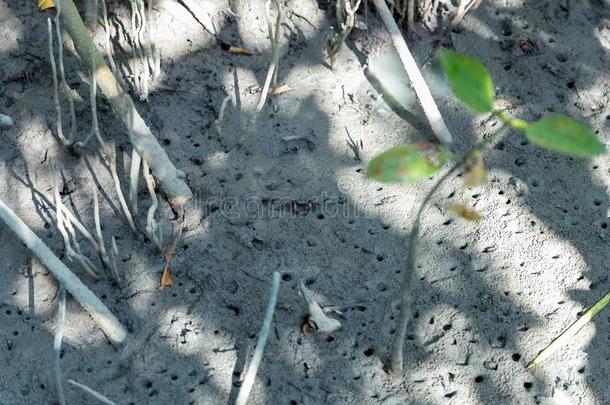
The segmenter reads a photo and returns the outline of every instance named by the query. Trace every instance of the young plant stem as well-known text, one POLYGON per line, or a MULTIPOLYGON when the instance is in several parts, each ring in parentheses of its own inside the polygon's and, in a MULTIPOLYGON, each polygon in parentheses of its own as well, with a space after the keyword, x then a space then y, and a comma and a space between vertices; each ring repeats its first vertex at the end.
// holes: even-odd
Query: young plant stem
POLYGON ((493 133, 485 139, 480 142, 456 162, 444 175, 439 178, 423 199, 416 214, 407 243, 407 256, 406 265, 401 286, 401 297, 400 308, 394 336, 392 340, 390 351, 390 363, 389 367, 391 373, 398 376, 402 375, 403 369, 403 349, 407 326, 410 319, 412 302, 412 279, 416 269, 418 238, 421 216, 428 202, 444 182, 458 169, 465 163, 465 157, 475 150, 479 150, 492 143, 505 126, 503 124, 493 133))
POLYGON ((462 164, 464 160, 460 160, 438 180, 424 198, 416 214, 407 243, 407 256, 406 265, 401 286, 401 298, 399 315, 394 336, 391 344, 390 363, 390 371, 396 375, 402 375, 403 367, 403 349, 407 326, 410 319, 411 312, 412 292, 412 279, 416 269, 417 249, 421 215, 425 207, 433 194, 437 191, 444 181, 450 177, 462 164))
POLYGON ((57 279, 59 283, 63 284, 67 290, 89 313, 92 318, 100 327, 110 341, 116 344, 121 344, 127 339, 127 332, 125 328, 102 302, 79 280, 30 229, 13 211, 0 200, 0 217, 6 224, 46 267, 52 272, 57 279))
POLYGON ((540 363, 569 342, 570 339, 574 336, 604 308, 610 303, 610 292, 608 292, 592 306, 580 317, 566 329, 538 354, 532 361, 528 363, 527 368, 531 368, 540 363))
POLYGON ((272 279, 272 286, 269 300, 267 308, 259 334, 257 343, 249 366, 245 376, 237 398, 235 404, 238 405, 245 405, 247 402, 263 353, 265 344, 268 337, 275 309, 279 289, 280 275, 278 271, 274 271, 272 279))
POLYGON ((55 0, 61 2, 62 12, 61 16, 65 28, 73 40, 76 51, 89 71, 93 71, 98 85, 119 117, 130 130, 129 134, 130 140, 140 156, 148 162, 153 173, 174 207, 179 208, 192 197, 192 193, 184 180, 184 173, 177 170, 142 118, 137 111, 131 98, 122 88, 106 64, 97 50, 91 50, 91 38, 72 0, 55 0), (96 63, 96 69, 92 70, 91 57, 95 57, 96 63))
POLYGON ((452 136, 448 129, 432 96, 430 90, 423 77, 409 49, 384 0, 373 0, 380 16, 390 34, 393 43, 406 71, 413 88, 431 128, 435 135, 443 144, 448 145, 452 144, 452 136))

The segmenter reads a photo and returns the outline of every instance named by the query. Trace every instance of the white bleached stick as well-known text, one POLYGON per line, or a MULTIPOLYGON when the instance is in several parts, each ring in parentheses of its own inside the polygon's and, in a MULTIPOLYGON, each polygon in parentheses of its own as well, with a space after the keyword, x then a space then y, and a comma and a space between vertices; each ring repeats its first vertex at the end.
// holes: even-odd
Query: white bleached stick
POLYGON ((103 331, 111 342, 118 344, 123 343, 127 337, 127 332, 125 328, 102 302, 67 268, 29 227, 0 199, 0 217, 6 224, 19 238, 55 276, 59 282, 63 284, 68 292, 88 311, 90 315, 103 331))
POLYGON ((443 143, 448 145, 452 143, 452 138, 451 134, 448 130, 428 87, 409 49, 384 0, 372 0, 392 39, 392 41, 397 51, 424 112, 436 137, 443 143))
POLYGON ((237 405, 246 405, 257 371, 259 365, 262 358, 264 348, 271 326, 272 320, 276 305, 279 288, 280 276, 279 272, 275 271, 273 275, 271 292, 267 308, 254 353, 239 393, 235 403, 237 405))

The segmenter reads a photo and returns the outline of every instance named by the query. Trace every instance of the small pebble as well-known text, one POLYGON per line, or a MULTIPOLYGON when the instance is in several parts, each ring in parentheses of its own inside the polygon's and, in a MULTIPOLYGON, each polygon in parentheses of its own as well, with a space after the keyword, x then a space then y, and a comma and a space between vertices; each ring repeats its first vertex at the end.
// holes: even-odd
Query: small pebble
POLYGON ((8 115, 0 114, 0 130, 4 129, 8 129, 12 127, 13 125, 13 120, 8 115))

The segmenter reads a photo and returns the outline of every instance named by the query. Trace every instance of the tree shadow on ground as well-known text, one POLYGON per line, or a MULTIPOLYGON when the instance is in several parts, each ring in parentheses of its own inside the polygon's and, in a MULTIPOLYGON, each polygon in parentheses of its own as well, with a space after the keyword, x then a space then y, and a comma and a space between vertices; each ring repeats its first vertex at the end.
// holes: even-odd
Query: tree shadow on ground
MULTIPOLYGON (((506 230, 444 226, 446 215, 435 219, 436 207, 422 233, 422 253, 418 275, 412 339, 407 341, 407 361, 412 365, 403 380, 390 380, 381 369, 396 312, 400 272, 404 267, 404 238, 413 209, 398 206, 410 196, 422 197, 419 188, 380 187, 362 179, 362 163, 355 163, 331 132, 339 130, 332 119, 346 115, 332 103, 341 103, 337 87, 279 97, 260 116, 255 129, 243 148, 230 147, 245 129, 230 124, 250 122, 249 112, 232 116, 219 140, 212 125, 224 93, 222 75, 232 68, 243 82, 249 71, 262 84, 270 54, 254 59, 234 59, 212 43, 164 66, 170 85, 195 90, 167 95, 160 90, 151 93, 149 106, 139 105, 178 167, 186 171, 201 206, 200 222, 185 232, 183 242, 173 264, 176 289, 157 291, 161 259, 143 239, 125 235, 123 222, 108 210, 103 219, 107 233, 124 235, 125 284, 116 288, 109 282, 88 283, 132 331, 134 343, 124 350, 107 346, 99 333, 92 334, 90 351, 79 351, 83 344, 65 346, 64 375, 92 385, 114 399, 145 398, 150 403, 207 401, 234 396, 262 318, 272 271, 278 268, 284 276, 273 327, 252 398, 258 403, 272 402, 280 398, 305 403, 347 402, 364 398, 376 404, 393 394, 415 402, 447 397, 454 391, 483 402, 522 397, 483 364, 490 359, 535 386, 532 393, 552 380, 546 375, 533 382, 518 366, 549 338, 535 338, 532 328, 542 323, 538 309, 526 307, 520 294, 536 294, 535 286, 523 286, 519 273, 525 269, 550 274, 536 263, 502 263, 502 254, 486 260, 483 251, 489 244, 510 245, 506 230), (303 314, 296 280, 304 278, 323 304, 354 305, 345 312, 342 331, 330 337, 302 336, 299 329, 303 314), (361 205, 354 190, 345 186, 346 181, 365 195, 397 194, 397 203, 377 209, 361 205), (325 208, 302 215, 295 214, 286 203, 316 198, 325 208), (433 357, 452 360, 451 370, 435 370, 433 357), (439 380, 420 382, 419 369, 430 373, 443 372, 439 380), (400 222, 386 223, 393 210, 406 213, 400 222), (465 365, 452 358, 470 350, 472 356, 465 365), (304 136, 306 140, 282 141, 287 136, 304 136), (214 365, 236 364, 232 367, 215 370, 214 365)), ((442 196, 457 194, 485 207, 487 216, 503 215, 510 220, 512 206, 528 207, 533 217, 518 225, 541 226, 568 241, 585 261, 589 281, 602 274, 599 248, 582 240, 582 223, 574 224, 547 208, 558 201, 571 199, 588 218, 607 207, 604 189, 589 175, 590 164, 542 152, 511 133, 489 158, 493 182, 479 193, 462 190, 458 177, 444 187, 442 196), (550 179, 563 187, 545 189, 532 184, 548 180, 551 163, 558 174, 573 173, 569 178, 550 179), (589 196, 570 193, 577 185, 601 197, 592 211, 589 196), (523 181, 530 189, 519 190, 512 178, 523 181), (477 202, 487 199, 496 203, 493 207, 477 202)), ((313 69, 310 78, 292 73, 311 63, 309 51, 320 56, 327 22, 305 35, 282 56, 280 77, 318 80, 321 74, 313 69)), ((511 71, 491 72, 507 98, 515 104, 527 100, 524 112, 534 118, 542 105, 527 85, 518 81, 520 72, 540 63, 534 58, 520 58, 511 71)), ((51 335, 45 326, 29 325, 33 343, 7 354, 6 360, 26 365, 32 346, 40 350, 36 356, 51 365, 51 335), (48 341, 47 348, 35 346, 48 341)), ((33 371, 38 381, 26 395, 19 385, 9 389, 15 399, 54 401, 49 371, 33 371)), ((442 107, 452 129, 466 122, 466 130, 455 133, 459 145, 473 145, 475 124, 464 110, 454 111, 452 103, 442 107)), ((21 87, 25 97, 34 94, 51 96, 48 77, 34 76, 24 85, 21 81, 7 86, 2 98, 21 87)), ((14 269, 28 253, 12 238, 8 252, 16 252, 4 275, 7 292, 22 285, 14 269)), ((508 9, 482 7, 473 15, 495 28, 504 11, 527 21, 529 9, 508 9)), ((471 41, 466 49, 486 62, 506 54, 482 55, 486 40, 475 33, 463 33, 471 41)), ((23 142, 2 149, 6 164, 32 159, 23 142)), ((7 204, 15 207, 32 194, 16 182, 8 182, 7 204)), ((380 127, 372 123, 362 125, 385 144, 412 141, 418 134, 379 136, 380 127)), ((124 133, 110 110, 101 102, 101 123, 108 133, 124 133)), ((588 360, 592 376, 602 376, 608 365, 602 355, 588 360)), ((31 24, 32 4, 9 7, 24 24, 31 24)), ((43 18, 24 34, 27 44, 44 37, 43 18)), ((589 73, 577 86, 588 87, 604 67, 591 64, 589 73)), ((25 117, 53 116, 51 104, 21 115, 25 117)), ((225 37, 240 43, 240 32, 228 22, 225 37)), ((48 293, 44 315, 52 318, 54 295, 48 293)), ((79 63, 68 57, 68 76, 74 77, 79 63)), ((84 196, 74 204, 90 210, 90 196, 84 196)), ((21 307, 13 303, 7 322, 12 322, 21 307)), ((590 384, 599 400, 606 398, 602 387, 590 384)), ((53 281, 38 268, 33 272, 47 284, 53 281)), ((239 88, 241 98, 249 98, 246 83, 239 88)), ((56 234, 51 247, 61 252, 61 244, 56 234)), ((46 57, 40 48, 30 65, 46 57)), ((568 269, 561 272, 562 278, 579 277, 568 269)), ((32 226, 39 235, 45 232, 38 220, 32 226)), ((598 336, 590 346, 601 350, 598 336)), ((89 116, 82 104, 78 115, 89 116)), ((81 314, 84 326, 94 326, 81 314)), ((28 105, 20 100, 13 108, 28 105)), ((145 211, 137 217, 142 225, 145 211)), ((129 152, 125 137, 121 145, 129 152)), ((80 310, 72 306, 71 317, 80 310)))

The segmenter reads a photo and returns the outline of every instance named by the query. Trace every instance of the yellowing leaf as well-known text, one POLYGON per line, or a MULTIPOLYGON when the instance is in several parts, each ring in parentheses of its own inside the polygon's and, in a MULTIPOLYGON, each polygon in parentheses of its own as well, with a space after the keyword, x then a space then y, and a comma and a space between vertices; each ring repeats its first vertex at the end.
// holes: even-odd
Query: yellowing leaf
POLYGON ((255 53, 247 49, 239 47, 234 46, 230 46, 232 47, 229 47, 229 53, 233 54, 249 56, 253 56, 256 54, 255 53))
POLYGON ((38 6, 41 11, 46 10, 44 9, 54 8, 54 1, 52 0, 38 0, 38 6))
POLYGON ((464 219, 470 221, 477 221, 481 219, 481 215, 474 210, 464 205, 460 204, 453 204, 446 206, 450 211, 464 219))
POLYGON ((442 168, 449 158, 450 153, 445 147, 428 142, 419 142, 419 143, 396 147, 386 151, 374 158, 370 163, 367 170, 368 177, 381 182, 406 184, 415 182, 428 177, 432 175, 442 168))
POLYGON ((486 166, 483 154, 481 150, 475 150, 467 156, 464 164, 465 172, 465 177, 464 179, 466 186, 472 187, 484 184, 487 180, 486 166))

